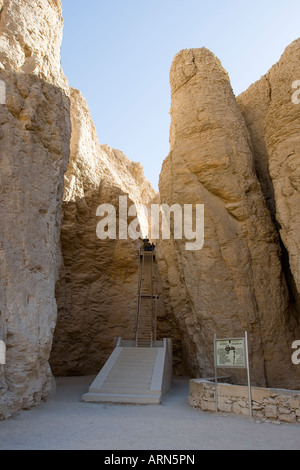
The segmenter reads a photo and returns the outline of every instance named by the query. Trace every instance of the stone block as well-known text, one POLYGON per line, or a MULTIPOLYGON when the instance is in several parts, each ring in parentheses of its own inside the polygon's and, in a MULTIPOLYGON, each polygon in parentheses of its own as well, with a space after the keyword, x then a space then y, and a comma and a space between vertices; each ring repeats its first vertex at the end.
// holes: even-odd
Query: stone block
POLYGON ((289 402, 290 408, 296 410, 294 409, 299 409, 300 407, 300 400, 298 399, 293 399, 289 400, 289 402))
POLYGON ((216 410, 216 405, 214 401, 213 402, 204 400, 201 400, 201 410, 204 411, 208 411, 215 412, 216 410))
POLYGON ((295 413, 292 413, 288 414, 278 414, 278 419, 283 422, 292 423, 296 423, 296 415, 295 413))
POLYGON ((269 398, 270 398, 271 394, 271 392, 269 388, 252 387, 252 399, 260 403, 262 403, 264 399, 269 398))
POLYGON ((278 413, 281 414, 290 414, 291 412, 290 408, 286 407, 278 407, 278 413))
POLYGON ((232 406, 232 409, 233 413, 240 414, 241 414, 241 408, 238 404, 237 402, 234 402, 232 406))
POLYGON ((218 403, 218 409, 220 412, 231 413, 232 411, 232 406, 231 404, 223 403, 218 403))
POLYGON ((249 397, 248 396, 248 387, 228 384, 222 384, 218 385, 218 394, 219 396, 230 397, 241 399, 249 397))
POLYGON ((238 405, 242 408, 243 408, 247 407, 247 403, 243 400, 239 400, 238 403, 238 405))
POLYGON ((266 418, 268 418, 273 419, 271 418, 277 419, 278 414, 277 411, 277 407, 274 405, 266 405, 265 408, 265 414, 266 418))

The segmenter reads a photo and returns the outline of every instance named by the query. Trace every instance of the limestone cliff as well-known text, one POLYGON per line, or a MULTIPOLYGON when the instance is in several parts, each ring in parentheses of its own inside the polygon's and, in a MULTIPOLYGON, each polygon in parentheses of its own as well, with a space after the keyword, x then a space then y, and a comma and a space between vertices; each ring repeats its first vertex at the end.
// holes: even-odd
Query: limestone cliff
POLYGON ((257 171, 265 194, 269 202, 273 217, 279 229, 281 239, 288 255, 284 261, 289 281, 291 292, 300 315, 299 301, 300 289, 300 194, 300 105, 298 101, 293 99, 294 90, 293 83, 300 79, 300 38, 287 47, 278 63, 273 66, 267 74, 238 97, 237 101, 245 118, 252 140, 257 171), (291 272, 289 277, 289 267, 291 272))
MULTIPOLYGON (((291 364, 291 343, 300 334, 299 328, 289 309, 289 298, 280 261, 281 257, 279 240, 256 175, 250 138, 244 121, 233 94, 228 76, 218 59, 206 48, 181 51, 175 56, 170 73, 171 91, 171 125, 170 138, 171 150, 163 165, 159 185, 161 202, 169 204, 205 204, 205 241, 203 249, 198 251, 186 251, 185 240, 163 240, 158 243, 160 272, 164 281, 165 297, 171 306, 183 336, 185 362, 191 374, 205 376, 213 374, 213 338, 215 333, 220 337, 242 336, 247 330, 250 338, 250 355, 252 381, 259 385, 297 387, 300 383, 299 370, 291 364)), ((236 379, 243 380, 240 374, 236 374, 236 379)))
POLYGON ((93 374, 98 372, 112 351, 115 337, 121 336, 125 339, 135 339, 139 266, 139 253, 140 241, 131 239, 101 240, 97 238, 96 229, 100 218, 95 215, 100 204, 109 204, 114 205, 119 222, 119 196, 128 196, 128 208, 135 203, 140 216, 142 205, 148 205, 155 192, 145 178, 140 164, 131 162, 122 152, 99 144, 97 136, 86 101, 79 91, 71 89, 71 111, 72 127, 71 148, 69 164, 65 177, 65 191, 63 201, 63 219, 61 239, 63 255, 63 264, 56 292, 59 310, 51 361, 52 369, 55 375, 86 374, 93 374))
POLYGON ((1 0, 0 5, 0 69, 16 72, 23 72, 29 74, 33 74, 46 81, 55 85, 67 85, 66 79, 61 69, 60 56, 60 50, 62 38, 63 25, 61 0, 36 0, 32 1, 28 0, 19 1, 13 0, 1 0))
POLYGON ((3 0, 0 5, 0 79, 4 87, 0 109, 0 144, 1 160, 0 185, 1 189, 0 204, 1 229, 0 234, 0 337, 7 345, 7 364, 0 369, 0 419, 8 416, 22 408, 30 407, 49 394, 51 374, 48 362, 56 320, 55 285, 60 264, 60 251, 59 246, 61 219, 61 203, 63 192, 63 177, 69 157, 70 125, 69 99, 65 88, 61 88, 62 76, 59 64, 59 53, 62 24, 60 2, 44 0, 22 1, 3 0))
MULTIPOLYGON (((294 388, 300 388, 300 369, 291 362, 291 342, 300 338, 299 317, 300 272, 299 265, 299 105, 292 98, 294 81, 300 80, 298 40, 288 47, 279 62, 264 77, 235 100, 228 76, 217 58, 205 48, 180 51, 174 59, 170 76, 172 98, 170 140, 171 150, 162 167, 159 196, 145 179, 141 165, 130 161, 122 152, 99 143, 86 101, 79 91, 69 88, 60 64, 60 46, 62 35, 62 10, 60 0, 0 0, 0 220, 0 338, 7 345, 7 364, 0 367, 0 420, 23 408, 29 408, 46 397, 50 391, 51 369, 56 375, 97 373, 111 351, 115 337, 134 339, 136 321, 139 241, 130 239, 100 240, 97 236, 97 207, 108 203, 117 209, 117 226, 120 218, 119 197, 125 197, 128 205, 136 204, 141 227, 146 223, 141 207, 151 203, 205 205, 205 246, 200 250, 187 251, 185 239, 158 240, 157 255, 160 296, 159 336, 174 339, 175 371, 204 376, 213 374, 213 336, 240 336, 247 330, 249 337, 252 384, 294 388)), ((236 372, 235 378, 243 383, 245 376, 236 372)))

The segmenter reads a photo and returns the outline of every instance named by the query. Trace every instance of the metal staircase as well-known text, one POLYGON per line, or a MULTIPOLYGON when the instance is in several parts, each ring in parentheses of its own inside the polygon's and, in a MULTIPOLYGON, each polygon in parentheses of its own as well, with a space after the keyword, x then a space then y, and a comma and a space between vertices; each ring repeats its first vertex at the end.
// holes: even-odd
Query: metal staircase
POLYGON ((156 278, 154 276, 154 272, 155 250, 146 252, 143 246, 140 251, 140 268, 138 292, 138 303, 136 329, 136 347, 153 347, 153 341, 156 341, 157 329, 157 313, 158 299, 156 278))

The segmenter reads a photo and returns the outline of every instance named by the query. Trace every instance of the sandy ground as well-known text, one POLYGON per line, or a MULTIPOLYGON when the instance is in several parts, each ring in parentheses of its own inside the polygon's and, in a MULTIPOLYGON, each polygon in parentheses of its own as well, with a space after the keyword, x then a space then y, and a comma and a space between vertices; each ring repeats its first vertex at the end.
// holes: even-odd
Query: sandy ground
POLYGON ((300 424, 275 424, 251 420, 247 417, 222 414, 204 413, 187 405, 189 379, 175 379, 170 392, 165 396, 162 405, 129 405, 93 404, 81 402, 81 395, 86 392, 94 377, 83 377, 79 378, 57 378, 56 396, 30 411, 22 411, 12 419, 0 422, 0 450, 222 450, 226 449, 235 450, 300 450, 300 424))

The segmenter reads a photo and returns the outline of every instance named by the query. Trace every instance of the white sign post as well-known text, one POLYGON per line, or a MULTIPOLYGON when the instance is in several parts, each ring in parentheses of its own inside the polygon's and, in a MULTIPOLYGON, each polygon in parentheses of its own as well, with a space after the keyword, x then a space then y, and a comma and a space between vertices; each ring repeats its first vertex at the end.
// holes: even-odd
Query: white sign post
POLYGON ((218 391, 217 387, 218 383, 217 378, 217 368, 246 368, 247 372, 249 396, 249 402, 250 418, 252 418, 252 397, 250 379, 248 348, 248 339, 247 332, 245 332, 245 337, 241 338, 231 338, 217 339, 216 334, 214 336, 214 354, 215 376, 215 388, 216 410, 218 413, 218 391))
POLYGON ((0 365, 5 365, 6 363, 6 346, 4 342, 2 341, 0 341, 0 365))

